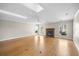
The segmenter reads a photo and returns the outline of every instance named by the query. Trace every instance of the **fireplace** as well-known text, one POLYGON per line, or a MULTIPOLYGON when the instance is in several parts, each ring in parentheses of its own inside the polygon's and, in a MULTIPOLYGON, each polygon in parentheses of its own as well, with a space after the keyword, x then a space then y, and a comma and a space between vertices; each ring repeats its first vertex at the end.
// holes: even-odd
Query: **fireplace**
POLYGON ((49 37, 54 37, 54 28, 47 28, 46 31, 46 36, 49 37))

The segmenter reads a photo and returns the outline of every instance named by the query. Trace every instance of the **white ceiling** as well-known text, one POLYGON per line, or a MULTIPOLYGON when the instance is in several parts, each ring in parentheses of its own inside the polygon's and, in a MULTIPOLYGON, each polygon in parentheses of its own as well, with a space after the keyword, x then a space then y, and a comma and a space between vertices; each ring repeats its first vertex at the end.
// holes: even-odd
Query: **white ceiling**
POLYGON ((69 20, 73 19, 73 18, 75 14, 79 8, 79 4, 77 3, 39 3, 39 5, 43 7, 43 10, 41 12, 37 13, 34 11, 28 8, 20 3, 0 3, 0 10, 2 10, 14 13, 21 15, 28 18, 24 19, 17 17, 11 15, 11 16, 0 12, 0 20, 9 20, 13 21, 26 23, 29 22, 34 22, 32 23, 37 22, 38 17, 41 23, 42 22, 55 22, 63 20, 69 20))

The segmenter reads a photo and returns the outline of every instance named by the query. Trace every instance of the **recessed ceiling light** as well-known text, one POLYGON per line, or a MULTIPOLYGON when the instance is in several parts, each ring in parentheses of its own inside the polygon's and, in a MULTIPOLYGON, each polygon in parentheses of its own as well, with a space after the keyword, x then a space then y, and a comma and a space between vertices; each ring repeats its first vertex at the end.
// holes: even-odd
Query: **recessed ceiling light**
POLYGON ((23 3, 21 4, 29 8, 38 13, 39 12, 43 10, 44 8, 38 4, 36 3, 23 3))
POLYGON ((8 11, 2 10, 0 10, 0 13, 2 13, 14 16, 25 19, 27 19, 27 17, 14 13, 8 11))

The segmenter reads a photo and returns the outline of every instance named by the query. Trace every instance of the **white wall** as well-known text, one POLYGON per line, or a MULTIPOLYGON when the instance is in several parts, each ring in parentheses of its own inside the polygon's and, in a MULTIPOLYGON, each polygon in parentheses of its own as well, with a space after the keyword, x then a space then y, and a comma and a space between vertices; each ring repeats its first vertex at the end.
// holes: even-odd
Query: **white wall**
POLYGON ((78 49, 79 51, 79 9, 75 16, 73 24, 74 25, 73 30, 73 36, 74 42, 76 46, 78 49))
MULTIPOLYGON (((21 23, 10 21, 8 21, 0 20, 0 41, 11 39, 20 37, 27 36, 35 35, 35 32, 34 34, 35 30, 35 24, 21 23)), ((71 21, 64 21, 60 22, 52 23, 41 24, 42 28, 42 30, 41 35, 45 35, 46 31, 46 28, 55 28, 55 37, 64 38, 71 39, 73 34, 72 35, 73 31, 72 28, 73 24, 71 23, 74 21, 69 20, 71 21), (60 35, 59 30, 59 25, 61 24, 67 24, 67 30, 68 28, 67 33, 68 35, 64 37, 60 35)))
POLYGON ((15 22, 11 21, 0 20, 0 41, 7 40, 11 39, 25 36, 29 36, 34 35, 34 24, 22 23, 15 22))
MULTIPOLYGON (((55 37, 63 38, 68 39, 72 39, 73 37, 73 20, 68 20, 66 21, 62 21, 54 23, 51 23, 45 24, 45 29, 48 28, 55 28, 55 37), (60 25, 62 24, 66 24, 67 26, 66 25, 67 29, 66 32, 67 30, 67 34, 68 35, 64 36, 59 33, 60 25)), ((45 32, 46 32, 46 31, 45 30, 45 32)), ((45 34, 45 33, 44 32, 44 34, 45 34)))

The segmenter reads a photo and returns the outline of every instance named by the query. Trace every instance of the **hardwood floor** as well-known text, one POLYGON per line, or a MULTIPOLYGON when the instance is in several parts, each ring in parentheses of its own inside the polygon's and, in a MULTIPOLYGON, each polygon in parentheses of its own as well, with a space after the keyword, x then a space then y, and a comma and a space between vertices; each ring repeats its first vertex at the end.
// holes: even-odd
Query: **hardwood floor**
POLYGON ((42 36, 38 37, 39 36, 30 36, 32 37, 28 37, 18 38, 13 40, 1 41, 0 44, 0 55, 5 56, 78 56, 79 54, 72 40, 61 39, 55 38, 46 38, 42 36))

